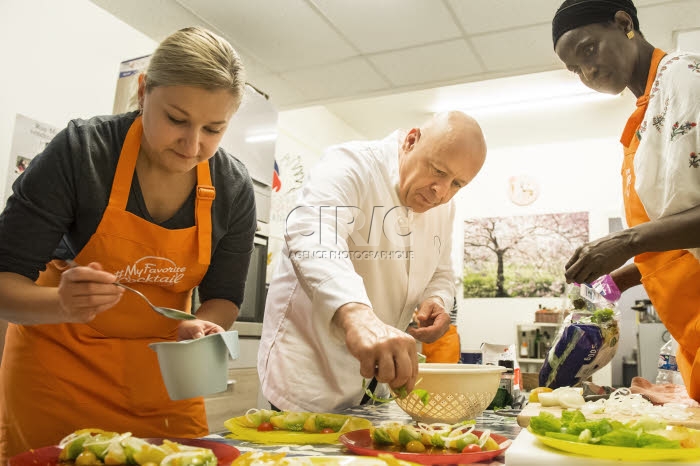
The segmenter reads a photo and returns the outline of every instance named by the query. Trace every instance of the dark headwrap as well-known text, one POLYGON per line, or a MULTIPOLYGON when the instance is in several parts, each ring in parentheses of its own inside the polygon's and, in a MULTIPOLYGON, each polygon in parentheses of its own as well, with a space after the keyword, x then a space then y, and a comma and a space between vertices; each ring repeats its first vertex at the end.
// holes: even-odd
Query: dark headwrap
POLYGON ((639 25, 636 8, 631 0, 565 0, 557 11, 552 21, 552 34, 553 44, 555 47, 559 38, 565 33, 573 29, 583 26, 596 23, 605 23, 613 20, 617 11, 624 11, 630 15, 633 21, 635 31, 639 29, 639 25))

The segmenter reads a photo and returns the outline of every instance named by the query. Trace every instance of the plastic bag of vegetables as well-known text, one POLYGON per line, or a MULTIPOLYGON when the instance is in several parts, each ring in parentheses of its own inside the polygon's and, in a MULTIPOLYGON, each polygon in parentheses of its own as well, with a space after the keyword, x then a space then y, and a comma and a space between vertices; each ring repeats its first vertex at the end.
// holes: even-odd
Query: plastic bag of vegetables
POLYGON ((614 304, 588 285, 570 285, 567 293, 572 309, 560 328, 556 337, 539 373, 539 385, 552 388, 578 385, 598 370, 608 364, 614 356, 618 345, 620 333, 620 316, 614 304))

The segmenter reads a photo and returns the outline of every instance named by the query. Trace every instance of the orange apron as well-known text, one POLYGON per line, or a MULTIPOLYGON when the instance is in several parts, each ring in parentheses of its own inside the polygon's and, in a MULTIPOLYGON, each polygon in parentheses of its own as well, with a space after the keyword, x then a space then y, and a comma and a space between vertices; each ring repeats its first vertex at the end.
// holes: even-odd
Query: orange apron
POLYGON ((461 351, 459 335, 456 326, 451 324, 447 332, 441 337, 433 343, 422 343, 422 352, 426 357, 426 362, 431 363, 459 363, 461 356, 461 351))
MULTIPOLYGON (((152 342, 175 340, 179 321, 166 318, 154 312, 136 295, 126 292, 116 306, 99 314, 88 324, 9 325, 0 375, 0 464, 5 464, 8 457, 33 448, 56 444, 65 436, 77 429, 95 427, 147 437, 197 437, 209 434, 202 397, 171 402, 162 380, 155 352, 147 346, 152 342)), ((95 261, 127 283, 147 295, 154 304, 190 311, 191 289, 198 285, 208 268, 211 246, 211 206, 215 193, 211 181, 208 161, 197 165, 196 225, 186 229, 168 230, 126 211, 126 206, 141 140, 142 124, 139 116, 129 129, 119 159, 108 205, 95 233, 74 260, 85 265, 95 261)), ((64 261, 51 261, 35 283, 41 286, 57 286, 66 267, 64 261)))
MULTIPOLYGON (((641 254, 635 257, 635 262, 642 276, 642 283, 664 325, 679 344, 677 359, 678 365, 690 397, 700 402, 700 300, 697 285, 700 281, 700 262, 686 250, 674 250, 663 252, 652 252, 641 254)), ((657 48, 653 54, 645 94, 637 100, 637 108, 628 121, 621 139, 624 149, 624 158, 622 170, 623 193, 627 223, 632 227, 650 220, 635 189, 634 157, 639 145, 638 131, 645 114, 649 98, 649 94, 655 79, 658 66, 665 53, 657 48)))

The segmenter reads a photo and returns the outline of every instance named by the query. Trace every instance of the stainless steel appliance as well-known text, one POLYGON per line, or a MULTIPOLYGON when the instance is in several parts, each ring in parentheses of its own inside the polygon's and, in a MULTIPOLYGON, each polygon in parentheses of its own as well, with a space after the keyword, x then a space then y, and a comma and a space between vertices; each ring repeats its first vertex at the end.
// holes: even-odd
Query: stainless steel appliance
POLYGON ((662 323, 651 322, 640 323, 638 327, 638 343, 639 347, 638 374, 653 383, 655 382, 658 370, 658 363, 660 350, 664 343, 670 339, 670 335, 668 331, 662 323))
POLYGON ((670 339, 670 335, 664 325, 659 318, 653 305, 649 299, 643 299, 639 300, 635 300, 635 304, 630 308, 637 311, 638 323, 638 331, 637 335, 638 341, 638 375, 648 380, 653 383, 656 379, 658 368, 659 352, 664 343, 670 339))
POLYGON ((661 322, 651 301, 647 299, 641 300, 636 300, 634 305, 630 308, 640 313, 639 314, 639 323, 657 323, 661 322))
POLYGON ((245 286, 245 296, 236 322, 233 327, 234 330, 238 330, 240 335, 245 336, 258 336, 261 334, 267 288, 266 277, 269 232, 266 224, 262 224, 258 222, 258 231, 255 236, 254 243, 254 250, 252 254, 245 286))

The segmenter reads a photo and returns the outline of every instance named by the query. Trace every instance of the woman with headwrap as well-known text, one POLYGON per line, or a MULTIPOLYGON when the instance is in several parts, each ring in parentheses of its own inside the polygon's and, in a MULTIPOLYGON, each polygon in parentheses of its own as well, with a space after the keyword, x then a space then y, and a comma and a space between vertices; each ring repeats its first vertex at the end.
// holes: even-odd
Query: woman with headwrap
POLYGON ((569 70, 577 74, 585 85, 599 92, 617 94, 628 88, 637 98, 637 107, 627 122, 621 138, 625 150, 621 173, 626 217, 629 228, 594 241, 579 248, 566 266, 566 277, 569 282, 587 283, 608 272, 622 291, 638 284, 643 284, 661 319, 680 345, 677 357, 678 365, 691 398, 700 400, 700 251, 700 147, 700 55, 681 52, 667 54, 651 45, 640 32, 636 9, 631 0, 566 0, 557 11, 552 23, 554 50, 569 70), (634 263, 624 264, 634 256, 634 263))

